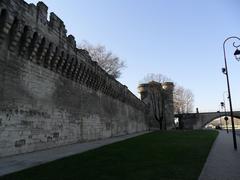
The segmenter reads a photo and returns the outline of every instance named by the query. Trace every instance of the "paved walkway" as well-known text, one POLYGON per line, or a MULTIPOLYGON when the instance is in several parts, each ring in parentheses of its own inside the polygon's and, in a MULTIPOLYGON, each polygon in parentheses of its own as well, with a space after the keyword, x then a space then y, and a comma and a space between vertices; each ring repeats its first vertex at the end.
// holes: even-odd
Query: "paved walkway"
POLYGON ((214 143, 207 160, 201 174, 199 178, 199 180, 240 180, 240 136, 237 136, 238 147, 238 151, 235 151, 233 147, 233 143, 232 132, 228 132, 230 133, 228 135, 226 131, 219 131, 219 135, 214 143))
POLYGON ((4 158, 0 158, 0 176, 1 176, 18 171, 35 166, 42 164, 59 159, 65 157, 80 153, 93 149, 98 148, 102 146, 116 142, 122 141, 130 138, 138 136, 143 134, 148 133, 148 131, 146 132, 136 133, 134 134, 105 139, 103 140, 89 142, 85 143, 81 143, 64 146, 56 148, 30 153, 20 155, 12 156, 4 158))

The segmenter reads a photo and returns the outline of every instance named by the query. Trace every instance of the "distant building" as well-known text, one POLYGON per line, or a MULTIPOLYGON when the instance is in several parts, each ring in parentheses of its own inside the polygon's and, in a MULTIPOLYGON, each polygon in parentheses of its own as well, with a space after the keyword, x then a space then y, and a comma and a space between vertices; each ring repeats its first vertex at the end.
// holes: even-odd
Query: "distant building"
POLYGON ((164 129, 170 129, 174 127, 174 113, 173 98, 173 94, 174 84, 171 82, 160 83, 153 81, 150 82, 146 84, 140 84, 138 88, 141 96, 141 100, 148 106, 148 119, 148 123, 150 128, 153 129, 157 128, 164 129))

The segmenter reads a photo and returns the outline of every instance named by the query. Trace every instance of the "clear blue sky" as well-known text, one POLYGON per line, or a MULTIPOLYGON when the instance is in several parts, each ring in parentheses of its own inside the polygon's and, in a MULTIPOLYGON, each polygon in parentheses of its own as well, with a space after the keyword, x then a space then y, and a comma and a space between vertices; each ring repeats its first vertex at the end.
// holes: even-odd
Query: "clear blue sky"
MULTIPOLYGON (((226 91, 226 85, 225 76, 220 72, 224 62, 223 59, 222 44, 225 38, 233 35, 240 36, 240 29, 239 12, 240 0, 130 0, 60 0, 43 0, 49 7, 49 11, 54 11, 65 23, 69 34, 73 34, 78 42, 86 40, 94 44, 103 44, 121 58, 126 61, 127 67, 124 71, 122 77, 119 79, 121 83, 126 84, 133 93, 137 95, 137 87, 139 82, 147 73, 160 73, 169 77, 179 84, 191 90, 195 96, 195 107, 199 107, 199 111, 215 111, 219 109, 219 104, 223 99, 223 92, 226 91)), ((240 110, 240 63, 235 60, 233 56, 234 49, 229 41, 227 48, 229 67, 233 101, 233 106, 235 110, 240 110)), ((28 0, 26 1, 36 3, 38 0, 28 0)))

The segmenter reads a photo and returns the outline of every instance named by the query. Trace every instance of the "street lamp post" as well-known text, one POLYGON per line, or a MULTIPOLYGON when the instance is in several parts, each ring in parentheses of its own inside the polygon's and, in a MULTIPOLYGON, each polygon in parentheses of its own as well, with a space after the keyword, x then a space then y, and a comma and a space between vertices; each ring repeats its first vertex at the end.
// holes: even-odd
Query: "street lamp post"
POLYGON ((228 127, 228 123, 227 120, 228 122, 228 117, 226 116, 225 115, 224 119, 226 122, 227 133, 229 133, 228 127))
POLYGON ((220 103, 219 112, 218 110, 219 116, 219 122, 220 120, 219 124, 220 123, 219 127, 222 129, 222 119, 221 112, 222 108, 221 104, 222 105, 220 101, 220 103))
POLYGON ((221 102, 221 106, 223 110, 224 109, 225 114, 224 112, 225 116, 224 119, 226 123, 227 134, 228 132, 228 125, 227 120, 228 122, 228 117, 226 115, 226 111, 225 98, 223 102, 221 102))
MULTIPOLYGON (((228 118, 226 112, 226 105, 225 94, 229 92, 225 91, 223 94, 223 103, 224 107, 225 115, 224 119, 226 123, 227 133, 229 133, 228 128, 228 118)), ((229 98, 229 96, 226 97, 229 98)))
MULTIPOLYGON (((225 91, 223 93, 223 99, 225 110, 226 112, 226 105, 225 94, 229 92, 225 91)), ((229 98, 229 96, 226 97, 229 98)))
MULTIPOLYGON (((240 41, 240 38, 235 36, 231 36, 233 37, 229 37, 224 41, 223 46, 224 58, 225 68, 222 68, 222 72, 226 75, 227 83, 228 92, 229 100, 230 112, 232 127, 232 131, 233 139, 234 149, 237 150, 236 134, 235 130, 233 114, 232 105, 231 95, 229 79, 228 72, 227 61, 226 54, 226 50, 225 46, 227 41, 233 39, 240 41)), ((235 43, 234 41, 233 45, 236 49, 236 50, 234 54, 235 57, 239 62, 240 58, 240 50, 238 50, 238 48, 239 46, 234 45, 236 44, 235 43)))

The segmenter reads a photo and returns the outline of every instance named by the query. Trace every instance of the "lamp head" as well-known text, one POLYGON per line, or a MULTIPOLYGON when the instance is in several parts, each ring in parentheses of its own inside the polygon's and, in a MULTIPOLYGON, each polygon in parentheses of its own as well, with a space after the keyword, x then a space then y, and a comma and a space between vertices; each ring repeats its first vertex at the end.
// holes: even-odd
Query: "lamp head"
POLYGON ((240 50, 239 49, 235 49, 237 50, 234 52, 234 55, 237 61, 240 61, 240 50))
POLYGON ((224 68, 222 68, 222 73, 225 74, 226 74, 226 69, 224 68))
POLYGON ((220 103, 222 108, 223 107, 225 106, 225 103, 223 102, 220 103))

